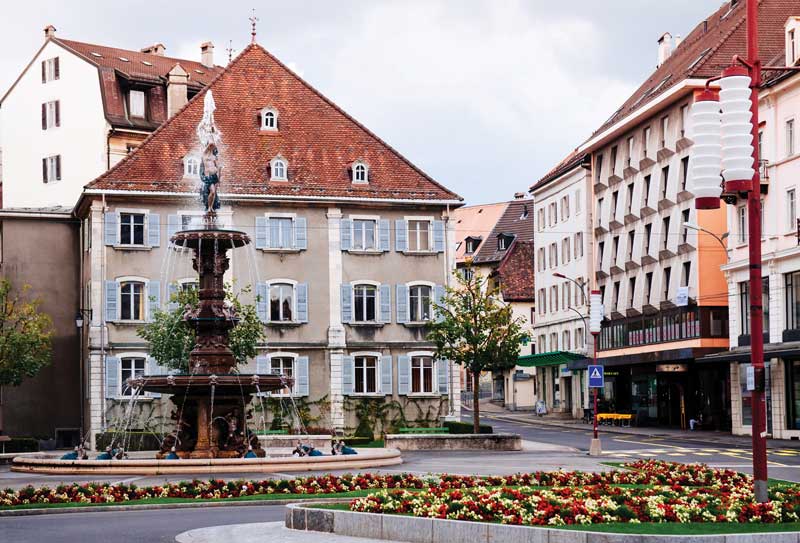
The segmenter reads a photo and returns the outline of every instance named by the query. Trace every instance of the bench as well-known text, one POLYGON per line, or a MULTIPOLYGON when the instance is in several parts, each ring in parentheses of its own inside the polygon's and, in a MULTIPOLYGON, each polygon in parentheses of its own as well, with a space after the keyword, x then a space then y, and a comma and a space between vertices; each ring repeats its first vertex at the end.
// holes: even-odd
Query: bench
POLYGON ((427 428, 399 428, 398 432, 401 434, 449 434, 449 429, 445 427, 429 427, 427 428))
POLYGON ((619 426, 630 427, 633 416, 632 414, 610 413, 598 413, 597 416, 598 424, 615 425, 619 426))

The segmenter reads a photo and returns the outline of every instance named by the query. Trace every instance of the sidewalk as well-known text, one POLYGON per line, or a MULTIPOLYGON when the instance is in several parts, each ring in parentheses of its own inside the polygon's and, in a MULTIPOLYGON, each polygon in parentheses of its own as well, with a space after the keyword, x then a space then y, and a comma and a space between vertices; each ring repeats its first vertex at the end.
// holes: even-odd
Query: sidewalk
MULTIPOLYGON (((738 447, 749 447, 753 444, 750 436, 734 436, 728 432, 716 431, 691 431, 672 428, 652 427, 623 427, 603 425, 599 427, 600 432, 652 438, 672 438, 706 444, 720 444, 738 447)), ((576 419, 560 419, 547 415, 543 417, 536 416, 534 412, 520 411, 512 411, 483 400, 480 405, 481 416, 485 414, 488 418, 505 422, 540 425, 575 430, 591 430, 593 426, 576 419)), ((767 445, 771 448, 778 448, 800 450, 800 441, 789 440, 767 439, 767 445)), ((470 409, 465 406, 462 408, 471 413, 470 409)))
POLYGON ((291 530, 285 527, 284 522, 268 522, 266 523, 230 525, 196 529, 175 536, 176 543, 262 543, 266 541, 273 543, 375 543, 386 540, 360 538, 343 536, 330 533, 291 530))

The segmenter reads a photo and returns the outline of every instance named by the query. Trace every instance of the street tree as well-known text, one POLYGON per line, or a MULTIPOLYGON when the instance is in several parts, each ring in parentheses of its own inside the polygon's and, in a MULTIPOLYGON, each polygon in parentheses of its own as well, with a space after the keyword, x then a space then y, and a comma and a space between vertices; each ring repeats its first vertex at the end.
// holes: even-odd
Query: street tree
MULTIPOLYGON (((162 366, 184 373, 189 373, 189 355, 195 344, 196 332, 190 323, 184 320, 185 311, 198 307, 199 302, 198 291, 192 288, 178 290, 171 295, 169 309, 156 311, 152 320, 138 329, 137 334, 150 344, 150 354, 162 366)), ((257 356, 257 346, 265 340, 264 325, 259 319, 255 305, 243 303, 240 299, 240 294, 250 292, 249 286, 236 293, 232 285, 226 283, 225 290, 226 301, 233 310, 239 322, 230 332, 229 344, 238 365, 244 364, 250 358, 257 356)))
POLYGON ((449 360, 467 369, 470 373, 473 385, 473 423, 474 433, 479 433, 480 412, 479 403, 479 379, 482 372, 503 371, 515 367, 521 344, 526 336, 522 328, 523 322, 522 318, 514 318, 511 306, 503 302, 498 289, 489 288, 487 279, 468 267, 469 273, 456 275, 457 283, 455 288, 448 288, 442 302, 435 304, 435 319, 430 328, 428 339, 436 344, 437 358, 449 360))
MULTIPOLYGON (((50 363, 52 350, 53 323, 51 317, 40 310, 41 300, 27 296, 30 287, 26 285, 19 289, 15 289, 11 282, 5 278, 0 280, 0 398, 2 398, 2 386, 19 386, 24 379, 36 376, 42 368, 50 363)), ((2 400, 0 399, 0 435, 3 429, 2 400)))

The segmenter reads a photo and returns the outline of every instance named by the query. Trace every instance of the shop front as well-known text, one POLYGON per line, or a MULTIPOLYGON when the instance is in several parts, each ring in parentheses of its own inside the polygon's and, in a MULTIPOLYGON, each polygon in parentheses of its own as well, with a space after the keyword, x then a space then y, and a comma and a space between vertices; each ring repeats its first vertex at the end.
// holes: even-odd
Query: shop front
POLYGON ((586 404, 585 378, 580 374, 586 372, 574 372, 569 368, 569 364, 576 363, 584 363, 584 369, 588 360, 584 355, 562 351, 557 351, 532 355, 520 356, 517 361, 516 371, 535 368, 535 381, 532 389, 536 393, 535 403, 540 413, 543 409, 545 413, 562 413, 579 418, 583 415, 583 410, 586 404))

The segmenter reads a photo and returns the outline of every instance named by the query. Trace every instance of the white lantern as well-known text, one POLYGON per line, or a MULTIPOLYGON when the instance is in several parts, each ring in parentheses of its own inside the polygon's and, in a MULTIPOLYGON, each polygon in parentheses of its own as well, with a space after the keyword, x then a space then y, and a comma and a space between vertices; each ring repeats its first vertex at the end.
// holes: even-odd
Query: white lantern
POLYGON ((720 80, 720 104, 722 111, 722 174, 725 181, 726 192, 743 192, 752 190, 752 180, 755 173, 753 165, 753 128, 752 123, 750 78, 745 68, 734 66, 723 71, 723 76, 720 80))
POLYGON ((602 296, 599 290, 592 290, 590 296, 590 333, 597 334, 601 332, 601 323, 603 316, 602 296))
POLYGON ((690 110, 690 124, 692 131, 691 137, 694 143, 691 151, 689 171, 690 182, 688 183, 695 196, 695 208, 700 209, 716 209, 720 207, 720 197, 722 192, 720 175, 722 158, 720 105, 716 93, 710 90, 705 90, 697 96, 690 110))

